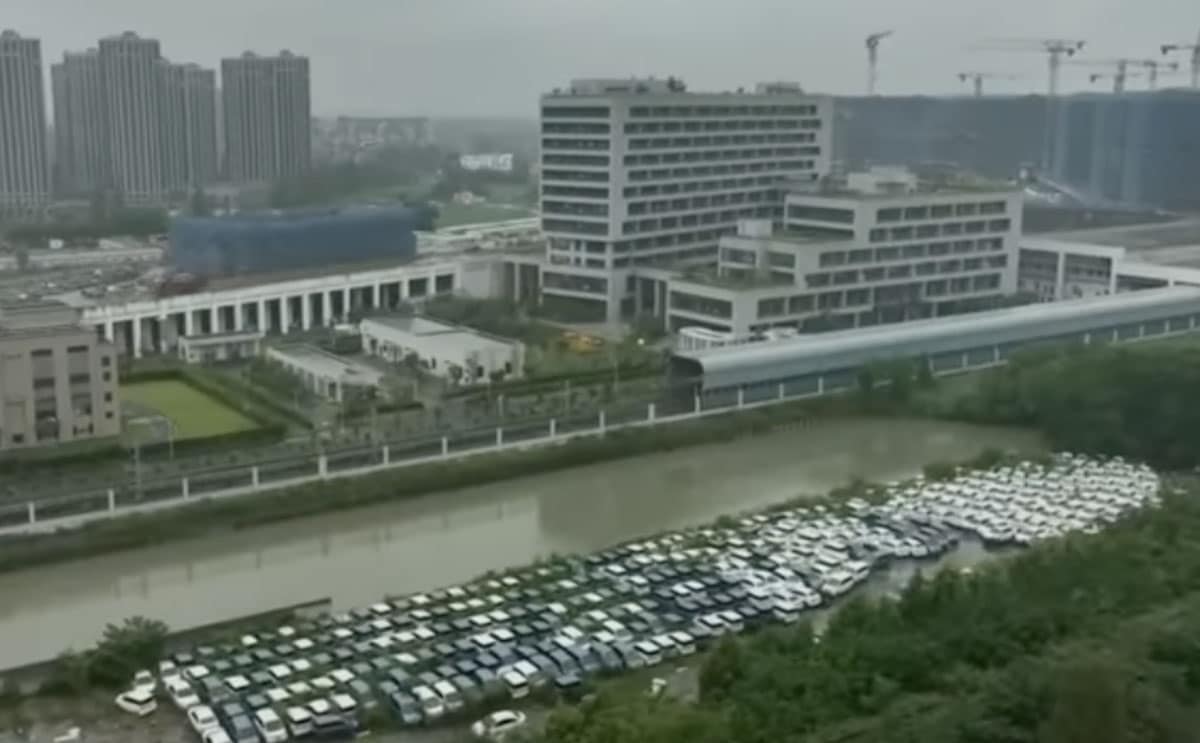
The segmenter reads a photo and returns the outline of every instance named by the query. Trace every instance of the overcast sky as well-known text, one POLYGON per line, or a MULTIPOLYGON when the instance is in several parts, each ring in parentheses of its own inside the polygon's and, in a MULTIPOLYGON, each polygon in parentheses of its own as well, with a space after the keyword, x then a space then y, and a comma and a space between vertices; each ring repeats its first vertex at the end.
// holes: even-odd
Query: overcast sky
MULTIPOLYGON (((1198 0, 202 0, 0 0, 0 25, 41 38, 47 65, 65 51, 91 47, 99 37, 128 30, 160 39, 167 58, 210 66, 248 49, 268 54, 285 48, 311 57, 315 113, 535 116, 537 95, 576 76, 680 75, 692 89, 731 89, 765 79, 796 80, 812 91, 859 94, 866 86, 864 35, 892 28, 897 33, 881 45, 880 93, 951 93, 965 90, 956 73, 977 70, 1023 76, 1018 80, 988 81, 996 93, 1046 89, 1045 61, 1042 55, 968 51, 970 44, 992 37, 1063 37, 1087 39, 1091 58, 1157 57, 1161 42, 1195 40, 1200 21, 1198 0)), ((1075 67, 1064 73, 1064 89, 1085 89, 1090 69, 1075 67)), ((1128 84, 1142 88, 1144 78, 1128 84)))

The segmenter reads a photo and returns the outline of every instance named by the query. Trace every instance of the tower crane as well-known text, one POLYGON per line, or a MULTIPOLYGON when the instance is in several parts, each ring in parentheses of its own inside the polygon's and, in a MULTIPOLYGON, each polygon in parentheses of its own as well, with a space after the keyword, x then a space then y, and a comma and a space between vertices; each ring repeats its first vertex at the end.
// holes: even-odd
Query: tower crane
POLYGON ((1064 58, 1073 56, 1084 48, 1086 41, 1057 38, 1037 39, 1016 38, 1018 39, 996 39, 983 42, 972 47, 976 50, 988 50, 1018 52, 1040 52, 1047 55, 1048 65, 1048 92, 1051 97, 1058 95, 1059 71, 1064 58))
POLYGON ((1019 76, 1013 75, 1008 75, 984 72, 961 72, 956 75, 963 82, 971 81, 973 86, 973 93, 975 97, 981 97, 983 94, 983 81, 986 79, 997 79, 1012 80, 1019 79, 1019 76))
POLYGON ((1141 73, 1133 72, 1119 72, 1117 73, 1093 73, 1089 75, 1089 82, 1094 84, 1099 80, 1111 78, 1113 81, 1113 93, 1123 93, 1125 81, 1129 78, 1141 77, 1141 73))
MULTIPOLYGON (((1145 61, 1126 58, 1118 58, 1114 59, 1101 59, 1071 60, 1069 64, 1077 66, 1104 67, 1111 67, 1115 69, 1111 74, 1113 82, 1113 92, 1118 94, 1124 92, 1127 80, 1131 75, 1128 68, 1132 65, 1141 65, 1145 61)), ((1092 76, 1093 80, 1108 76, 1101 75, 1092 76)))
POLYGON ((868 60, 868 72, 867 89, 868 95, 874 95, 876 91, 877 75, 878 51, 879 45, 882 40, 892 35, 893 31, 889 30, 880 32, 872 33, 865 38, 865 46, 867 50, 868 60))
POLYGON ((1148 89, 1152 90, 1156 89, 1159 71, 1160 69, 1169 73, 1178 71, 1180 66, 1178 62, 1163 63, 1156 60, 1146 60, 1141 63, 1147 70, 1147 85, 1148 89))
POLYGON ((1190 63, 1191 79, 1191 88, 1200 88, 1200 34, 1198 34, 1195 42, 1190 44, 1184 43, 1170 43, 1161 45, 1160 50, 1163 55, 1183 51, 1191 51, 1190 63))

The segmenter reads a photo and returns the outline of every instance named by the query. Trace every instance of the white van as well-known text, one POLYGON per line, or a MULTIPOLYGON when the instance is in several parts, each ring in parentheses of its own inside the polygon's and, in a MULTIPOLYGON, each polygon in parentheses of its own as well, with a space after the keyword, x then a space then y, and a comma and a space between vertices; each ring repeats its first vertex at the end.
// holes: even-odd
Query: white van
POLYGON ((441 698, 447 711, 452 712, 461 709, 464 703, 460 691, 450 682, 446 680, 439 680, 434 685, 434 689, 441 698))
POLYGON ((254 712, 253 721, 255 727, 265 743, 282 743, 289 738, 287 729, 282 720, 275 711, 269 708, 262 708, 254 712))
POLYGON ((501 678, 508 690, 510 695, 514 699, 518 699, 526 697, 530 694, 530 689, 527 678, 521 673, 515 670, 508 670, 501 675, 501 678))
POLYGON ((420 705, 425 719, 428 721, 436 720, 444 715, 445 711, 442 698, 427 686, 421 685, 413 688, 412 692, 420 705))

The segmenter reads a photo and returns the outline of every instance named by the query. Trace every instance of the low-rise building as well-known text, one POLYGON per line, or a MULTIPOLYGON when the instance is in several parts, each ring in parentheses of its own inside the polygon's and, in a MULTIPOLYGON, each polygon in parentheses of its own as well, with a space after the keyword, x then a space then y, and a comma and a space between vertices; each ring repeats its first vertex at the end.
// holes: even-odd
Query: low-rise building
POLYGON ((187 363, 196 364, 215 363, 253 358, 259 355, 264 334, 260 331, 248 331, 186 336, 178 338, 178 356, 187 363))
POLYGON ((118 374, 115 348, 110 344, 100 341, 92 330, 81 325, 78 311, 58 303, 40 303, 0 308, 0 450, 53 444, 119 434, 121 426, 118 395, 118 374))
POLYGON ((521 342, 492 335, 473 329, 418 316, 384 316, 364 319, 360 324, 364 350, 393 363, 406 363, 414 361, 429 372, 463 385, 486 383, 493 380, 520 378, 524 372, 525 347, 521 342))
POLYGON ((319 396, 338 402, 342 402, 355 397, 373 397, 383 380, 384 374, 373 367, 332 354, 307 344, 296 344, 270 348, 266 352, 266 357, 282 366, 288 371, 301 379, 309 389, 319 396))

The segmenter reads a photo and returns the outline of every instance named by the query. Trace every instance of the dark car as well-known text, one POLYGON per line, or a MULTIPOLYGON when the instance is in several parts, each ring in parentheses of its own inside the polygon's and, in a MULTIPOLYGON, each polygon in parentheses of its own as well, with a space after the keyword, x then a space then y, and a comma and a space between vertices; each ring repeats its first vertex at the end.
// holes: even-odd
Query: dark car
POLYGON ((466 704, 472 705, 484 702, 485 692, 478 683, 467 675, 461 674, 455 676, 450 679, 451 683, 458 689, 466 704))
POLYGON ((449 622, 454 630, 460 632, 466 632, 471 630, 473 626, 468 619, 459 617, 449 622))
POLYGON ((578 664, 572 656, 566 652, 560 649, 550 653, 550 657, 555 663, 562 674, 579 673, 580 670, 578 664))
POLYGON ((460 650, 448 642, 440 642, 434 645, 434 651, 444 659, 454 658, 460 650))
POLYGON ((311 737, 318 740, 353 740, 357 734, 357 725, 353 718, 335 714, 315 715, 312 721, 312 730, 311 737))
POLYGON ((362 677, 369 677, 373 674, 375 669, 368 663, 364 661, 357 661, 350 666, 350 670, 357 676, 362 677))
POLYGON ((500 661, 493 655, 487 652, 483 652, 478 655, 475 660, 482 667, 492 669, 497 669, 500 665, 500 661))
POLYGON ((251 710, 257 710, 270 706, 270 700, 264 695, 260 693, 254 693, 246 696, 245 699, 245 703, 249 706, 251 710))
POLYGON ((245 715, 241 715, 233 718, 226 721, 226 730, 234 743, 259 743, 260 739, 256 730, 249 716, 245 715))
POLYGON ((232 720, 238 717, 243 717, 249 720, 249 714, 244 705, 236 701, 229 701, 222 704, 216 708, 217 715, 228 727, 232 720))
POLYGON ((393 660, 386 656, 381 656, 370 659, 369 664, 376 672, 383 673, 388 671, 393 666, 393 660))
POLYGON ((457 661, 454 665, 457 671, 462 674, 472 674, 479 666, 475 661, 469 658, 465 658, 457 661))
POLYGON ((261 670, 251 671, 248 677, 249 681, 256 687, 264 689, 273 686, 275 682, 274 679, 269 672, 261 670))
POLYGON ((557 692, 565 699, 572 701, 577 701, 582 695, 584 686, 582 679, 578 674, 572 673, 558 675, 554 680, 554 685, 557 692))
POLYGON ((215 675, 222 676, 229 675, 233 670, 234 666, 229 660, 223 659, 218 659, 213 661, 210 669, 215 675))
POLYGON ((201 697, 215 710, 227 702, 236 701, 236 697, 222 680, 214 676, 207 676, 200 681, 199 692, 201 697))
POLYGON ((270 649, 264 648, 257 648, 250 652, 256 663, 263 665, 268 665, 274 660, 276 656, 270 649))
POLYGON ((394 683, 403 688, 406 687, 410 684, 412 679, 409 673, 402 669, 397 668, 389 671, 388 676, 394 683))
POLYGON ((240 653, 233 656, 231 660, 234 667, 240 669, 244 669, 254 664, 253 658, 249 655, 244 653, 240 653))

